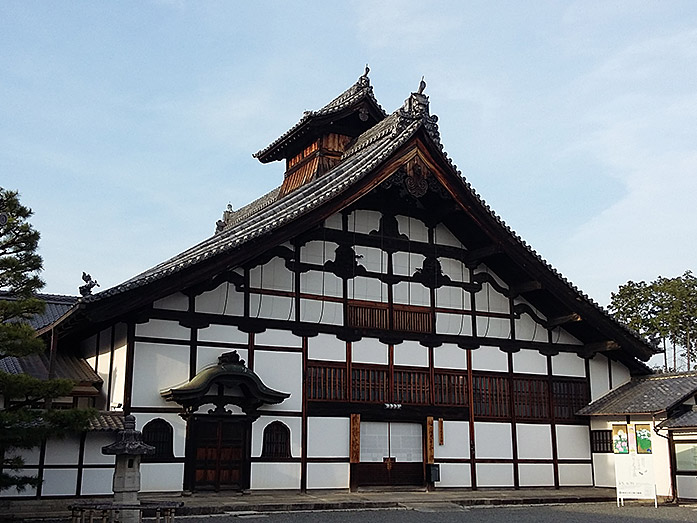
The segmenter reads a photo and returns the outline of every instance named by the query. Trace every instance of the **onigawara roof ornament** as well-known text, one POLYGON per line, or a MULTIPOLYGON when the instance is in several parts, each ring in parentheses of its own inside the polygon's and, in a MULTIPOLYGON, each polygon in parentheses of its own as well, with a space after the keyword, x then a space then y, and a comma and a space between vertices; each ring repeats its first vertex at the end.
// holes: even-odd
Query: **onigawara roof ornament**
POLYGON ((99 287, 99 283, 91 277, 91 275, 83 271, 82 275, 82 279, 86 284, 79 287, 80 294, 84 297, 88 296, 92 294, 92 290, 95 286, 99 287))

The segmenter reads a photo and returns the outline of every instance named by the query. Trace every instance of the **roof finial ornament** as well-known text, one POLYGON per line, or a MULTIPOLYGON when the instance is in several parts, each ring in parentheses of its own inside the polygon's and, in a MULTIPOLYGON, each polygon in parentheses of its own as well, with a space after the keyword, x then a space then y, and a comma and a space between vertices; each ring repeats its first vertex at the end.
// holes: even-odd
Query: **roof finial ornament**
POLYGON ((359 77, 358 84, 359 85, 363 87, 366 87, 370 85, 370 81, 368 77, 368 76, 370 69, 367 63, 366 64, 364 74, 359 77))
POLYGON ((422 76, 417 93, 420 94, 422 94, 426 87, 426 83, 424 79, 426 77, 422 76))
POLYGON ((97 281, 92 279, 91 275, 90 275, 83 271, 82 275, 82 279, 85 283, 85 285, 79 287, 80 294, 84 297, 91 295, 92 291, 92 288, 99 285, 97 281))

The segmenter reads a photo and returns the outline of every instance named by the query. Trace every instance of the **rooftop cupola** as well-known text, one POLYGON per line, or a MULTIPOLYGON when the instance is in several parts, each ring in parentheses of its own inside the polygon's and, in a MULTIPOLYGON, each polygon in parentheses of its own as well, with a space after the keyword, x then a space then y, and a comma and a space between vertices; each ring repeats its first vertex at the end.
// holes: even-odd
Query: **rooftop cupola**
POLYGON ((340 162, 342 155, 352 140, 385 118, 386 114, 373 95, 373 90, 368 77, 369 69, 367 65, 364 74, 360 76, 356 83, 319 110, 305 112, 299 122, 268 146, 252 155, 263 163, 286 159, 286 169, 279 196, 283 196, 323 174, 340 162))

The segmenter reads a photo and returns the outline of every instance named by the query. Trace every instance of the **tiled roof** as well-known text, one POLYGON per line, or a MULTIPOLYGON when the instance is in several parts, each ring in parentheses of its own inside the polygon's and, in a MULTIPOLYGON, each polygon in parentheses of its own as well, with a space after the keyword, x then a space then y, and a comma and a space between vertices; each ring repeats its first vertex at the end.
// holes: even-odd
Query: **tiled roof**
POLYGON ((660 374, 638 378, 634 378, 629 382, 599 398, 580 410, 578 415, 614 415, 637 414, 651 414, 663 412, 681 403, 687 398, 697 393, 697 372, 690 373, 660 374))
MULTIPOLYGON (((36 297, 44 301, 46 305, 43 313, 35 315, 28 322, 36 331, 54 322, 60 318, 71 308, 77 303, 78 297, 72 296, 48 294, 37 294, 36 297)), ((0 299, 5 300, 12 300, 15 298, 6 292, 1 292, 0 299)))
POLYGON ((696 407, 694 405, 693 408, 674 417, 666 419, 658 425, 659 429, 667 428, 668 429, 681 429, 690 428, 692 429, 697 428, 697 411, 692 409, 696 407))
POLYGON ((87 431, 115 431, 124 430, 124 416, 123 412, 99 412, 96 417, 89 420, 87 431))
MULTIPOLYGON (((99 376, 87 363, 84 359, 60 353, 56 355, 55 366, 55 378, 70 379, 78 383, 94 385, 100 385, 103 381, 99 376)), ((7 357, 0 360, 0 370, 12 374, 27 374, 36 378, 43 379, 48 379, 50 361, 48 354, 33 354, 28 356, 18 357, 7 357)))

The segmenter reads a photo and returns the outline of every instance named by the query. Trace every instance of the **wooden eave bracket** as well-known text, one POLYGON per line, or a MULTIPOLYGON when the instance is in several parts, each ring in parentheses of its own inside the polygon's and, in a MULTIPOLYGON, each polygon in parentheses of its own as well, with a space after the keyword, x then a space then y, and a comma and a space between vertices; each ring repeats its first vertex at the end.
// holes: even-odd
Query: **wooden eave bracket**
POLYGON ((551 329, 568 323, 583 321, 581 315, 577 313, 571 313, 571 314, 554 318, 550 318, 547 322, 547 327, 551 329))
POLYGON ((583 357, 591 357, 597 353, 602 352, 608 352, 613 351, 620 350, 621 346, 613 340, 608 340, 606 341, 584 344, 580 352, 583 357))
POLYGON ((510 296, 513 297, 521 295, 521 294, 542 289, 543 285, 539 281, 535 280, 531 280, 510 287, 510 296))

